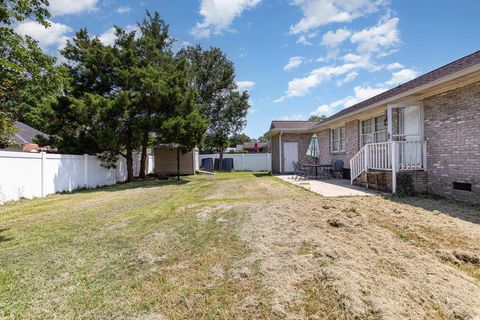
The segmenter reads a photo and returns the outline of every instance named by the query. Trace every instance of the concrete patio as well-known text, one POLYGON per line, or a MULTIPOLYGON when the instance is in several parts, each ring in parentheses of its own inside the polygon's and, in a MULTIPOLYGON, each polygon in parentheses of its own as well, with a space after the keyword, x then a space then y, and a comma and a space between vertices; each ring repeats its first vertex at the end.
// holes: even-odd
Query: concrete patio
POLYGON ((373 191, 362 188, 357 186, 351 185, 349 180, 341 179, 329 179, 325 180, 305 179, 301 178, 296 180, 291 174, 289 175, 281 175, 275 176, 282 180, 304 188, 321 195, 325 197, 335 197, 358 196, 371 196, 378 195, 378 192, 373 191))

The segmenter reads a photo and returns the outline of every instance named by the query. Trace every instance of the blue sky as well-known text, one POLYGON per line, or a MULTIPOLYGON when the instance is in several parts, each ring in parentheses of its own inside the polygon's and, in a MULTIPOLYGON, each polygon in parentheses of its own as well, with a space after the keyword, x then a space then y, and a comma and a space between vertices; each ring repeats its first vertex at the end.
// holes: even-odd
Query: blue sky
POLYGON ((25 22, 14 26, 18 32, 31 35, 38 40, 44 49, 54 54, 76 30, 85 27, 104 42, 111 43, 114 36, 111 29, 114 25, 131 28, 144 16, 146 10, 158 11, 170 26, 171 35, 176 39, 176 50, 183 45, 199 43, 205 47, 214 46, 221 48, 235 64, 238 84, 250 92, 252 104, 245 133, 255 138, 266 132, 272 119, 306 119, 312 114, 332 114, 351 105, 479 49, 480 1, 424 0, 420 1, 388 0, 148 0, 141 1, 84 0, 51 0, 52 26, 47 30, 33 22, 25 22))

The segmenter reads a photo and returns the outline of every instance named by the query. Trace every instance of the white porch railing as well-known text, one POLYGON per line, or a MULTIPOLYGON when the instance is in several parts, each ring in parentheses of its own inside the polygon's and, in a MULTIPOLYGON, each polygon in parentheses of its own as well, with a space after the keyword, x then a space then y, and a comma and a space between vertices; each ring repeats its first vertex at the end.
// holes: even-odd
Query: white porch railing
POLYGON ((425 141, 401 141, 399 142, 393 142, 396 148, 395 152, 396 160, 396 167, 397 171, 420 170, 426 170, 426 145, 425 141))
MULTIPOLYGON (((350 160, 351 182, 352 182, 365 171, 370 169, 379 170, 385 170, 397 172, 399 171, 420 170, 426 170, 426 141, 390 141, 392 142, 375 143, 367 144, 359 150, 359 152, 350 160)), ((395 181, 393 184, 395 190, 395 181)))

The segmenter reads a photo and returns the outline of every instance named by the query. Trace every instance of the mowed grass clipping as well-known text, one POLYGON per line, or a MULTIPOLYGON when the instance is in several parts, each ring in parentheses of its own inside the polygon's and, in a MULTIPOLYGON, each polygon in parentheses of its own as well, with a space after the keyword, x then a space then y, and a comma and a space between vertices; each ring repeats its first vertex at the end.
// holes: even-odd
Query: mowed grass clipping
MULTIPOLYGON (((268 293, 263 290, 257 277, 252 277, 245 281, 237 281, 227 276, 235 262, 247 256, 250 250, 238 238, 236 230, 244 217, 234 209, 216 210, 214 204, 229 200, 224 198, 208 200, 208 195, 215 193, 217 184, 224 180, 239 178, 245 181, 258 178, 250 174, 231 174, 212 177, 201 176, 186 178, 182 180, 137 182, 69 194, 55 195, 42 199, 20 201, 0 207, 0 318, 138 318, 196 318, 222 319, 239 316, 266 318, 270 316, 268 293), (246 297, 257 301, 257 308, 241 309, 246 297), (208 217, 199 218, 198 212, 207 207, 208 217)), ((250 197, 242 198, 236 195, 235 202, 252 201, 250 197)))

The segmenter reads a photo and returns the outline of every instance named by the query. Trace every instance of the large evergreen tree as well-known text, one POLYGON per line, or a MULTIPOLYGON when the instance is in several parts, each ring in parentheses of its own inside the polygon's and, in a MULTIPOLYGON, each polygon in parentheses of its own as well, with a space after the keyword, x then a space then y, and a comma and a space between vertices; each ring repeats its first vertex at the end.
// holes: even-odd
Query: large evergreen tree
POLYGON ((151 139, 180 143, 186 146, 200 143, 205 130, 205 121, 198 112, 195 90, 191 88, 185 63, 180 59, 175 59, 170 49, 172 40, 168 34, 168 28, 158 14, 151 15, 147 13, 147 17, 139 25, 139 31, 126 32, 123 28, 116 28, 116 39, 113 46, 104 45, 96 38, 92 38, 86 30, 79 31, 72 40, 68 42, 62 53, 67 60, 73 79, 70 96, 61 98, 54 107, 55 113, 54 119, 51 123, 51 129, 59 138, 56 143, 60 150, 72 153, 95 153, 100 155, 108 165, 114 165, 119 155, 126 157, 128 180, 133 180, 133 152, 142 149, 140 176, 144 176, 146 151, 151 139))
POLYGON ((212 48, 208 50, 203 50, 200 45, 186 48, 180 51, 179 55, 185 58, 190 66, 192 83, 198 92, 198 102, 201 106, 201 110, 210 123, 207 132, 206 144, 216 148, 220 153, 220 159, 222 162, 224 149, 228 144, 230 138, 242 130, 246 124, 246 117, 249 106, 249 96, 246 91, 238 92, 235 80, 235 72, 233 64, 219 48, 212 48))

